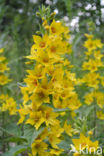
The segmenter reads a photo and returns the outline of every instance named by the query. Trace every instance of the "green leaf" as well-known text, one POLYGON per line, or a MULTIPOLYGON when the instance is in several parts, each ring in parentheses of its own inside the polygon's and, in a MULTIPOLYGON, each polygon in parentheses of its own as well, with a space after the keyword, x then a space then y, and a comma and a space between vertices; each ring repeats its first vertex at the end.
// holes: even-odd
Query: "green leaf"
POLYGON ((18 154, 23 152, 29 149, 29 147, 20 145, 18 145, 12 148, 7 152, 2 155, 3 156, 17 156, 18 154))
POLYGON ((12 123, 6 126, 6 132, 11 135, 14 136, 21 136, 21 130, 19 126, 15 123, 12 123))
POLYGON ((44 128, 45 127, 42 127, 37 130, 35 129, 36 128, 30 125, 25 125, 24 130, 24 136, 23 137, 27 139, 29 144, 31 145, 33 142, 39 135, 40 134, 43 132, 44 128))
POLYGON ((72 140, 71 139, 68 135, 64 133, 63 135, 64 139, 64 140, 61 141, 58 145, 58 146, 60 149, 64 149, 65 151, 69 151, 70 149, 70 145, 72 144, 72 140))
POLYGON ((57 112, 61 113, 59 112, 65 112, 70 111, 69 108, 64 108, 62 109, 53 109, 55 110, 53 111, 59 113, 57 112))
POLYGON ((21 143, 27 142, 27 139, 22 137, 10 137, 8 138, 4 141, 9 142, 15 142, 20 144, 21 143))

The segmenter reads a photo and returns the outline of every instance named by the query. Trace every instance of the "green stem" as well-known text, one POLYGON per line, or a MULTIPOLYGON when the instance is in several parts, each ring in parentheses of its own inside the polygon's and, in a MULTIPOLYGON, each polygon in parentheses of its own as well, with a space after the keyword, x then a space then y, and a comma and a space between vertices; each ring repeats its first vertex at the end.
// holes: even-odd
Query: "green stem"
MULTIPOLYGON (((5 151, 5 145, 4 140, 5 136, 5 132, 3 130, 2 137, 3 145, 2 150, 4 154, 5 151)), ((4 128, 5 120, 5 112, 2 112, 2 128, 4 128)))
POLYGON ((96 135, 96 123, 97 125, 96 120, 96 102, 94 102, 94 138, 96 135))

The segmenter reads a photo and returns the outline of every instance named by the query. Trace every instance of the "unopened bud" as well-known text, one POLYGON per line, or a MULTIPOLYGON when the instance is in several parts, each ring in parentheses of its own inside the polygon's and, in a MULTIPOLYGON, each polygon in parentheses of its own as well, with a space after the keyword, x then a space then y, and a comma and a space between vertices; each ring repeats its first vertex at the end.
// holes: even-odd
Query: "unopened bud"
POLYGON ((88 132, 89 135, 93 135, 93 132, 91 131, 88 132))
POLYGON ((40 31, 36 31, 36 34, 40 35, 42 33, 40 31))
POLYGON ((53 18, 56 14, 56 12, 52 12, 54 13, 51 13, 51 18, 53 18))
POLYGON ((35 15, 40 16, 40 13, 38 12, 35 13, 37 14, 35 15))

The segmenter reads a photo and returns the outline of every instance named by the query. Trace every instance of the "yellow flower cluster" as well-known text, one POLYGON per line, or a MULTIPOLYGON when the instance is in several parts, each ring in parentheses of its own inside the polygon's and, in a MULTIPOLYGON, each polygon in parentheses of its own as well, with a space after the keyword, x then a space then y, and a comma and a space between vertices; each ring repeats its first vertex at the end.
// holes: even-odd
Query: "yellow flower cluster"
POLYGON ((97 151, 98 147, 98 141, 92 142, 90 139, 90 137, 83 136, 85 135, 82 133, 81 132, 80 137, 79 139, 72 139, 72 141, 75 147, 76 153, 75 151, 74 156, 81 156, 81 154, 83 155, 83 150, 84 152, 86 149, 86 154, 90 153, 90 156, 92 152, 93 153, 97 151), (82 153, 80 151, 80 149, 82 149, 82 153))
POLYGON ((19 110, 20 117, 19 124, 25 120, 25 124, 29 124, 33 126, 38 130, 41 126, 45 126, 45 128, 41 135, 36 139, 32 145, 32 155, 34 156, 38 154, 39 156, 52 155, 58 155, 64 151, 57 146, 61 141, 61 135, 64 131, 70 136, 72 136, 73 129, 71 125, 67 125, 67 120, 62 128, 58 117, 66 112, 60 113, 54 110, 67 108, 72 112, 72 116, 74 110, 78 109, 81 105, 80 100, 79 102, 78 96, 75 90, 76 81, 75 74, 71 72, 71 66, 69 60, 65 57, 66 53, 68 56, 71 52, 71 45, 69 42, 70 38, 68 28, 64 26, 61 22, 56 22, 54 19, 49 26, 45 20, 45 33, 41 36, 35 35, 33 36, 34 44, 31 49, 31 55, 26 58, 30 58, 30 63, 34 61, 34 66, 32 70, 27 70, 28 75, 24 80, 26 86, 20 88, 23 94, 23 106, 19 110), (48 144, 44 141, 47 140, 48 144))
POLYGON ((0 85, 4 85, 8 83, 10 80, 9 81, 8 76, 6 76, 5 72, 9 70, 8 66, 7 68, 7 63, 5 62, 6 58, 3 56, 2 55, 2 54, 4 51, 3 47, 1 50, 0 48, 0 85))
POLYGON ((2 94, 1 96, 0 94, 0 101, 2 104, 1 111, 4 112, 8 110, 10 115, 16 115, 17 109, 17 105, 13 98, 8 96, 6 93, 6 95, 2 94))
MULTIPOLYGON (((2 105, 0 107, 0 111, 4 112, 5 111, 9 110, 10 115, 12 115, 16 114, 17 109, 16 108, 17 104, 16 106, 16 103, 13 98, 8 96, 8 95, 1 94, 0 97, 0 102, 2 105)), ((0 48, 0 84, 2 88, 5 84, 6 84, 11 81, 6 74, 6 71, 10 70, 9 69, 7 66, 6 59, 3 55, 2 57, 2 54, 4 51, 3 47, 1 50, 0 48)), ((2 93, 2 89, 1 87, 1 92, 0 93, 2 93)))
POLYGON ((104 77, 100 71, 104 68, 104 64, 103 61, 104 57, 102 53, 101 54, 101 50, 103 46, 103 45, 99 39, 94 39, 94 36, 92 35, 85 34, 87 38, 87 39, 84 44, 85 48, 87 48, 87 52, 85 53, 86 55, 86 59, 82 66, 82 68, 85 72, 82 79, 81 80, 82 83, 86 83, 85 84, 89 89, 90 87, 90 92, 86 94, 84 98, 85 98, 85 103, 88 105, 92 104, 93 102, 97 104, 101 110, 97 112, 97 117, 102 120, 104 120, 104 114, 102 110, 103 110, 104 106, 104 93, 101 89, 101 85, 103 88, 104 84, 104 77))

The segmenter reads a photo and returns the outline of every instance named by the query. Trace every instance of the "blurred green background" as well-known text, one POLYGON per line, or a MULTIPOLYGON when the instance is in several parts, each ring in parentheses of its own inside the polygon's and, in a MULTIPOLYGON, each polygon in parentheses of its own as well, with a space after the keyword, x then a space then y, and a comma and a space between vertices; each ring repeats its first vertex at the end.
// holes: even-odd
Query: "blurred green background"
POLYGON ((65 21, 66 25, 70 27, 71 32, 73 41, 73 45, 75 55, 81 55, 82 46, 84 33, 87 33, 92 31, 95 35, 103 39, 103 35, 104 31, 103 27, 104 25, 104 0, 0 0, 0 47, 4 47, 5 49, 5 54, 8 60, 10 68, 11 68, 10 75, 10 76, 13 80, 13 82, 8 86, 8 90, 11 90, 14 96, 17 95, 18 97, 20 93, 18 85, 22 82, 26 72, 25 71, 26 67, 25 62, 26 61, 24 57, 25 56, 29 54, 32 43, 33 45, 32 35, 36 33, 37 30, 39 30, 39 26, 40 18, 36 16, 36 13, 42 5, 42 4, 46 6, 50 6, 51 10, 51 12, 55 11, 56 13, 56 19, 58 20, 62 19, 65 21))

